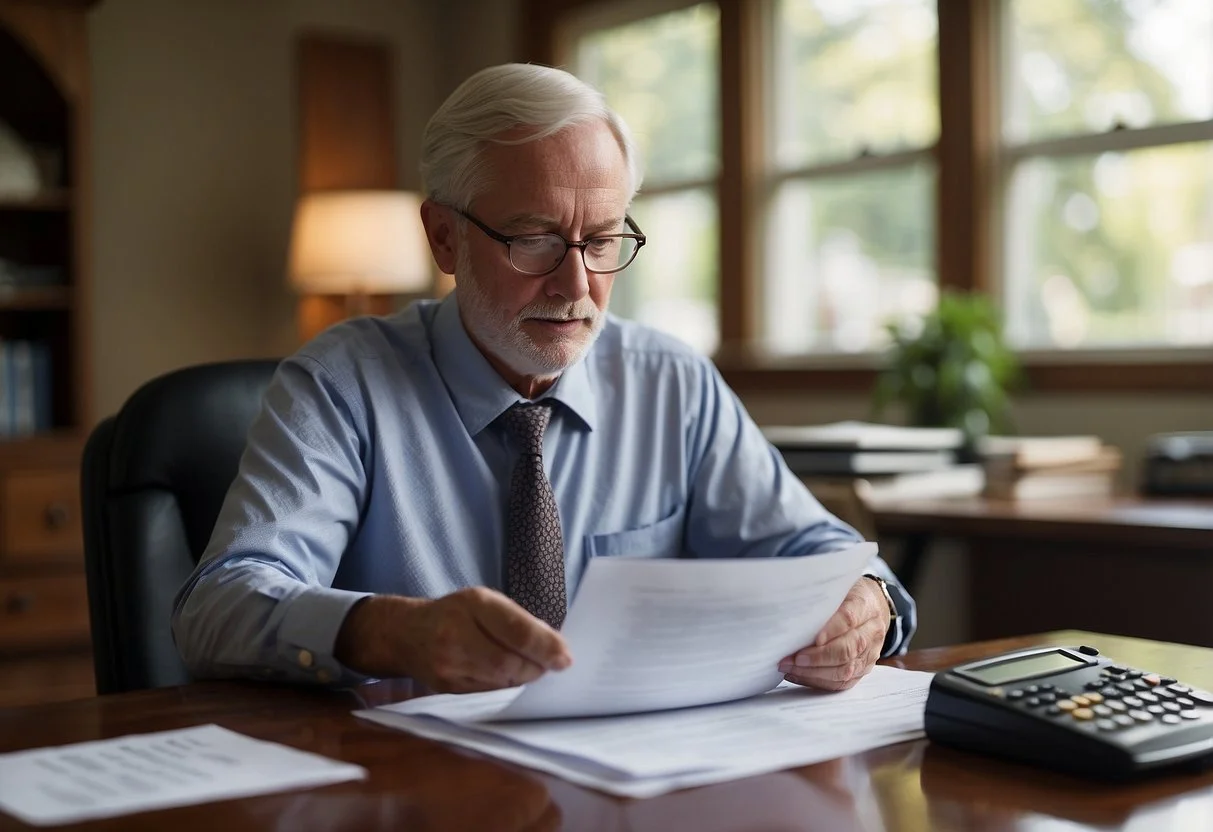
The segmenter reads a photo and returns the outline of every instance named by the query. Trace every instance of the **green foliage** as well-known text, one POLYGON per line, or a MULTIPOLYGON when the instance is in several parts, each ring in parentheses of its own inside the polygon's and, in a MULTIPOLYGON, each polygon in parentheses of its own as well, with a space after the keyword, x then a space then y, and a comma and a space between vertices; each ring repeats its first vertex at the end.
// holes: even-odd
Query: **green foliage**
POLYGON ((922 319, 921 329, 894 322, 886 327, 892 339, 888 364, 879 377, 874 391, 873 406, 878 415, 894 402, 904 405, 908 422, 914 426, 955 427, 962 429, 970 440, 990 432, 1010 432, 1008 391, 1018 385, 1021 377, 1017 358, 1003 341, 998 314, 985 295, 945 292, 934 311, 922 319))

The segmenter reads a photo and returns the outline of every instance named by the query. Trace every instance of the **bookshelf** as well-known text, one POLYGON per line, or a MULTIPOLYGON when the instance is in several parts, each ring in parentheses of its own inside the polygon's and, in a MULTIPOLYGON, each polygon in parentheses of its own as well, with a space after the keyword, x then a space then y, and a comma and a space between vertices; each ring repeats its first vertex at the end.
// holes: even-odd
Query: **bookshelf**
POLYGON ((91 425, 88 415, 87 319, 89 308, 89 176, 86 144, 89 128, 87 12, 95 3, 84 0, 0 0, 0 127, 34 160, 35 185, 2 175, 5 161, 0 159, 0 603, 0 706, 92 695, 92 682, 79 498, 79 461, 85 433, 91 425))

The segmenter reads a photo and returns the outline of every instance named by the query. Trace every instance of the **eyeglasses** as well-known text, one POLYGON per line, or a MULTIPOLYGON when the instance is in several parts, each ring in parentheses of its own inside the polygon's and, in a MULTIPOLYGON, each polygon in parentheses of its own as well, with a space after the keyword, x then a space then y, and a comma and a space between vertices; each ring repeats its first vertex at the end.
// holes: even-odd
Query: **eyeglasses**
POLYGON ((571 247, 580 249, 586 271, 597 274, 611 274, 621 271, 631 263, 648 239, 630 217, 625 215, 625 224, 633 233, 608 234, 596 235, 582 241, 570 241, 555 233, 503 235, 465 211, 453 209, 477 227, 487 236, 507 246, 510 262, 514 269, 527 275, 540 276, 551 273, 561 265, 571 247))

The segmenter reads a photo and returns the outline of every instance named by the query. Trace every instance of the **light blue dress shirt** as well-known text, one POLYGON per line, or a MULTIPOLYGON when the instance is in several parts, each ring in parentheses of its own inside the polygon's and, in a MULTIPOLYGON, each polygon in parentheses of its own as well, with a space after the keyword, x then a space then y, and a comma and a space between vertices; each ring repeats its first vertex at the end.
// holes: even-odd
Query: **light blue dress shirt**
MULTIPOLYGON (((176 600, 172 624, 176 644, 194 676, 247 676, 348 684, 362 679, 333 658, 335 638, 351 606, 371 592, 434 598, 474 585, 503 588, 504 519, 515 452, 496 418, 522 398, 498 375, 465 333, 454 297, 414 304, 391 317, 354 319, 330 329, 281 364, 270 386, 206 552, 176 600)), ((557 400, 544 443, 544 462, 558 503, 566 552, 566 580, 571 600, 588 561, 594 557, 713 558, 798 556, 844 548, 859 539, 856 533, 822 508, 769 444, 709 360, 677 341, 642 326, 610 317, 593 347, 540 398, 557 400)), ((879 557, 869 570, 892 582, 900 618, 890 652, 903 651, 914 628, 914 604, 879 557)))

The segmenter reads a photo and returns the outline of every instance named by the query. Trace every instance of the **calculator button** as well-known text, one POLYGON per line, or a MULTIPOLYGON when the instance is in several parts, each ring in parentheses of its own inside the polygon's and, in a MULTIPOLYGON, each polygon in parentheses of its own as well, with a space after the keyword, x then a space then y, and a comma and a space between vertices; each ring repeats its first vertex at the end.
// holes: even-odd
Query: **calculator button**
POLYGON ((1076 695, 1070 698, 1080 707, 1085 707, 1093 703, 1091 701, 1088 696, 1080 695, 1076 695))
POLYGON ((1161 679, 1161 684, 1166 685, 1170 685, 1176 683, 1177 680, 1174 678, 1163 676, 1161 679))
POLYGON ((1100 704, 1102 705, 1097 705, 1092 709, 1097 716, 1104 717, 1109 717, 1113 715, 1114 711, 1106 705, 1100 704))
POLYGON ((1153 704, 1159 702, 1159 697, 1149 692, 1140 692, 1137 696, 1140 700, 1153 704))
POLYGON ((1040 692, 1040 686, 1033 684, 1025 688, 1026 692, 1030 694, 1035 694, 1040 692))
POLYGON ((1131 679, 1138 679, 1144 675, 1142 671, 1136 670, 1128 670, 1125 675, 1131 679))
POLYGON ((1052 684, 1045 683, 1040 685, 1039 686, 1040 691, 1047 692, 1056 690, 1052 684))
POLYGON ((1126 681, 1117 683, 1116 686, 1118 689, 1127 693, 1133 693, 1137 690, 1132 683, 1126 681))
POLYGON ((1062 711, 1074 712, 1079 707, 1077 703, 1070 699, 1058 701, 1057 706, 1062 711))
POLYGON ((1167 724, 1178 724, 1182 722, 1180 717, 1172 713, 1169 713, 1162 716, 1161 721, 1167 724))
POLYGON ((1065 713, 1062 709, 1055 705, 1047 708, 1044 713, 1049 716, 1057 716, 1061 715, 1065 713))
POLYGON ((1142 680, 1151 686, 1158 686, 1161 682, 1161 677, 1156 674, 1147 674, 1142 677, 1142 680))
POLYGON ((1137 679, 1132 682, 1133 686, 1136 691, 1146 691, 1150 690, 1151 686, 1142 679, 1137 679))
POLYGON ((1131 726, 1135 724, 1132 718, 1124 714, 1121 714, 1113 717, 1113 721, 1117 724, 1123 727, 1131 726))
POLYGON ((1007 698, 1014 700, 1022 699, 1025 695, 1025 691, 1018 689, 1010 691, 1007 695, 1007 698))
POLYGON ((1177 694, 1164 688, 1159 688, 1152 692, 1158 699, 1166 701, 1169 700, 1173 700, 1177 698, 1177 694))
POLYGON ((1142 700, 1135 696, 1128 696, 1123 699, 1124 703, 1131 708, 1141 708, 1144 704, 1142 700))
POLYGON ((1193 689, 1187 694, 1189 698, 1193 699, 1199 704, 1205 706, 1213 706, 1213 694, 1202 690, 1193 689))
POLYGON ((1184 709, 1178 704, 1174 702, 1165 702, 1161 704, 1165 711, 1172 713, 1177 713, 1184 709))
POLYGON ((1183 708, 1193 708, 1195 704, 1192 698, 1185 697, 1179 697, 1174 701, 1183 708))
POLYGON ((1143 710, 1136 709, 1128 711, 1128 715, 1138 722, 1148 722, 1153 720, 1153 715, 1143 710))
POLYGON ((1039 696, 1040 701, 1043 703, 1051 703, 1055 702, 1057 698, 1055 694, 1051 693, 1044 693, 1039 696))
POLYGON ((1099 689, 1099 693, 1106 698, 1118 698, 1124 694, 1114 686, 1106 686, 1099 689))
POLYGON ((1106 707, 1110 708, 1113 711, 1122 713, 1128 710, 1128 705, 1127 707, 1123 701, 1111 700, 1106 703, 1106 707))
POLYGON ((1099 719, 1094 723, 1097 727, 1103 730, 1114 730, 1118 728, 1117 724, 1112 719, 1099 719))
POLYGON ((1198 719, 1200 715, 1198 711, 1192 710, 1182 710, 1179 715, 1186 719, 1198 719))
POLYGON ((1110 665, 1106 667, 1105 672, 1120 674, 1126 672, 1126 668, 1116 665, 1110 665))
POLYGON ((1092 704, 1097 704, 1102 703, 1104 699, 1103 695, 1097 692, 1085 694, 1085 698, 1092 704))
POLYGON ((1161 715, 1165 713, 1165 711, 1163 707, 1159 705, 1150 705, 1146 707, 1146 711, 1157 716, 1161 715))
POLYGON ((1071 712, 1072 717, 1078 720, 1085 721, 1093 719, 1094 713, 1090 708, 1080 707, 1071 712))
POLYGON ((1101 679, 1097 679, 1085 683, 1084 687, 1089 690, 1097 690, 1105 686, 1105 681, 1101 679))
POLYGON ((1036 707, 1042 704, 1040 698, 1037 696, 1032 696, 1024 700, 1025 705, 1029 707, 1036 707))
POLYGON ((1184 694, 1188 693, 1192 690, 1189 686, 1177 683, 1172 683, 1167 686, 1169 690, 1179 694, 1184 694))

